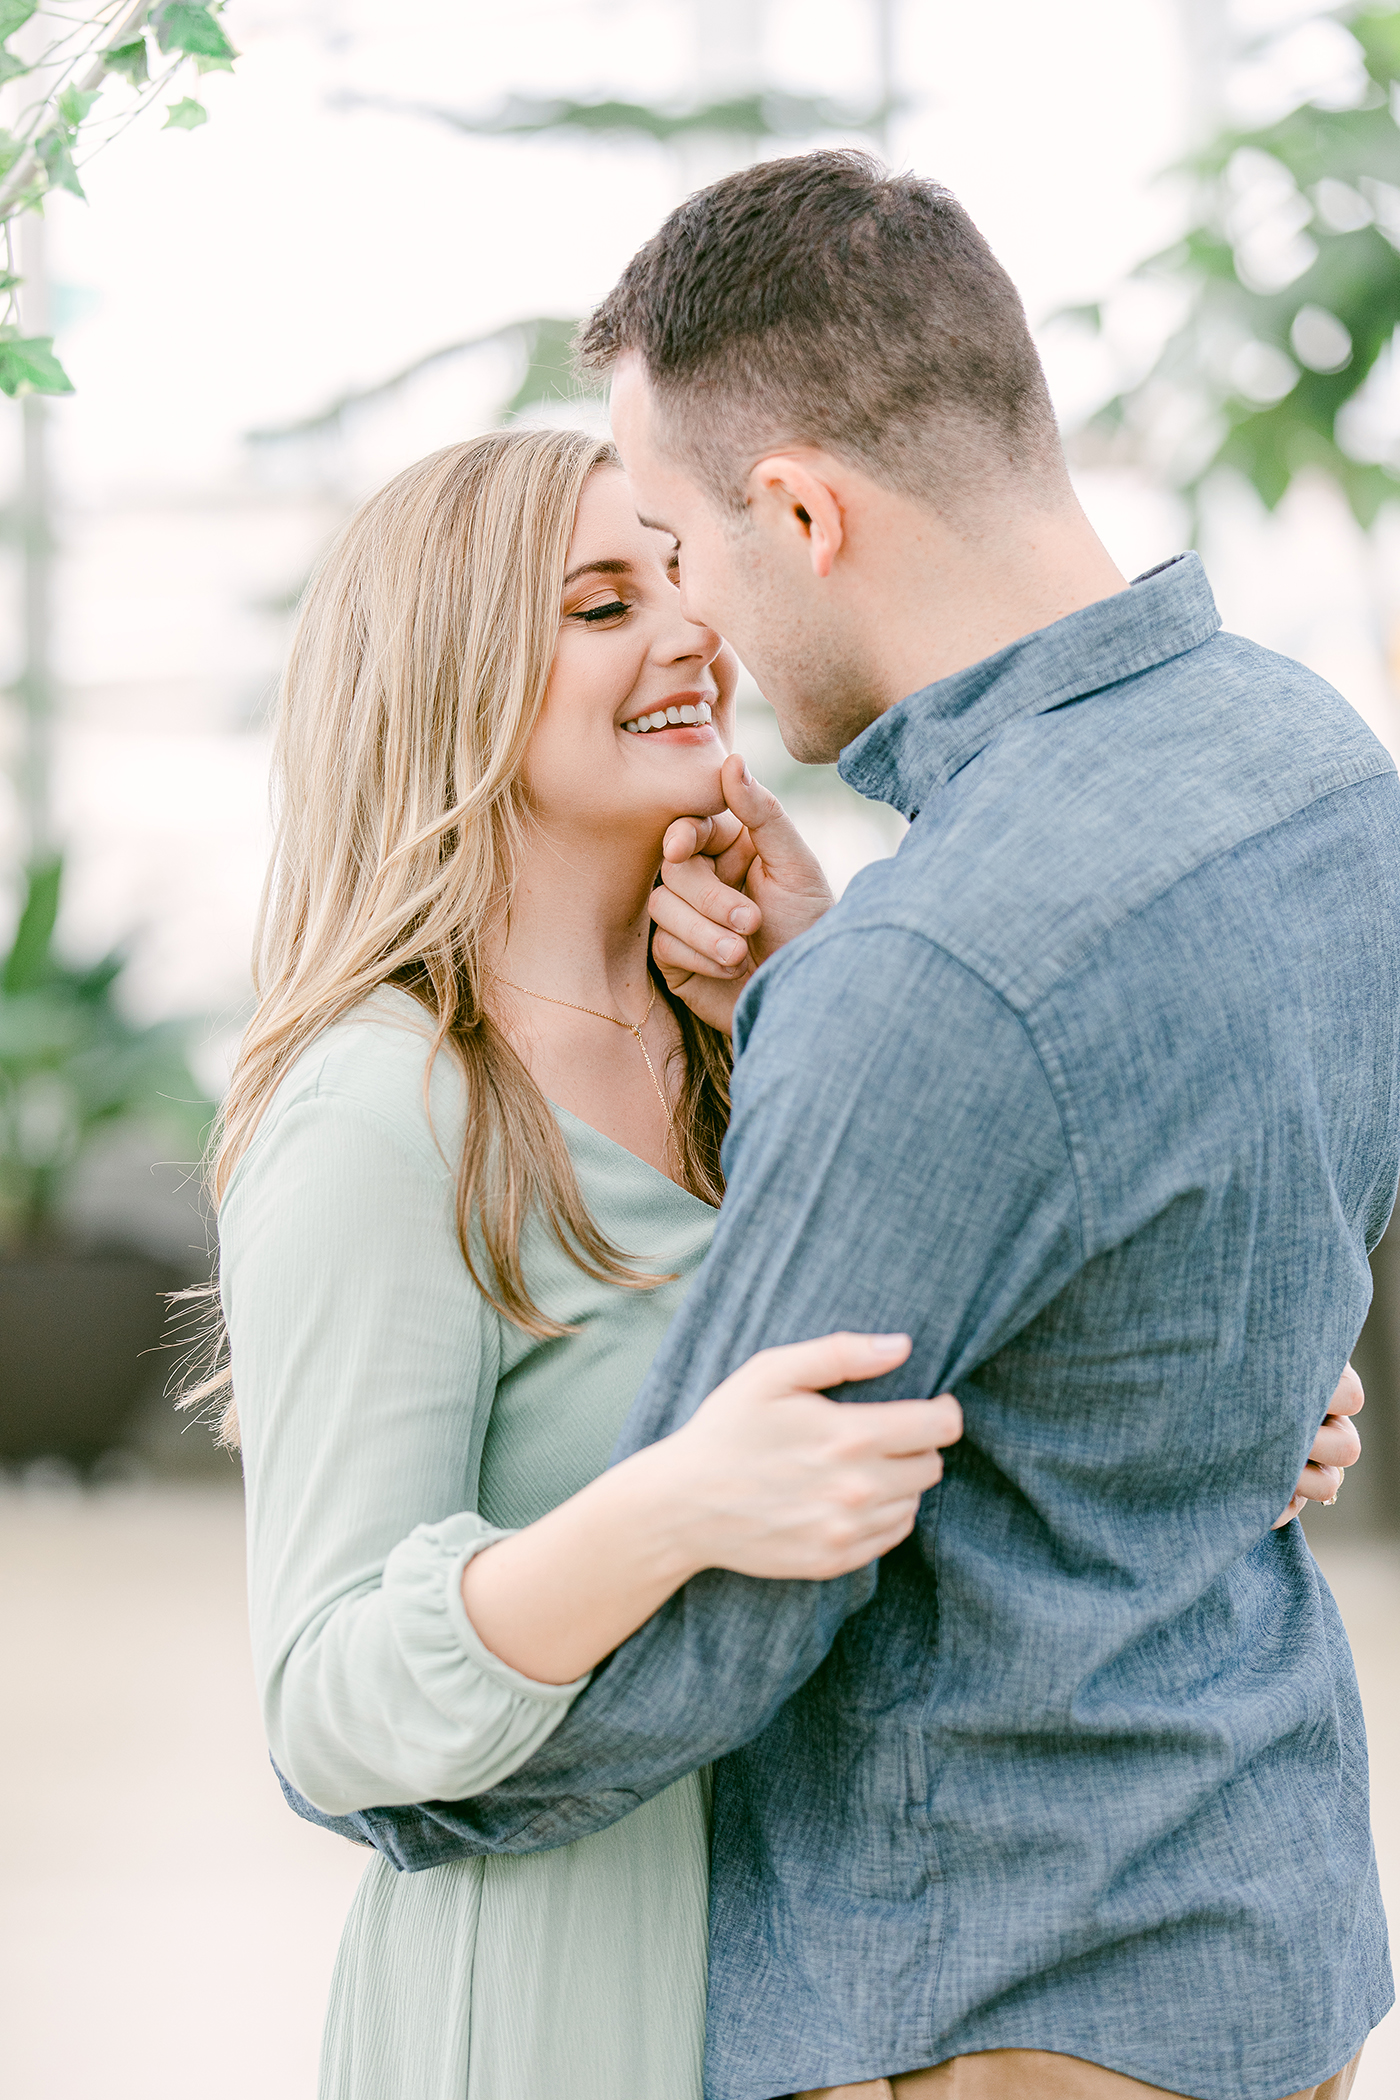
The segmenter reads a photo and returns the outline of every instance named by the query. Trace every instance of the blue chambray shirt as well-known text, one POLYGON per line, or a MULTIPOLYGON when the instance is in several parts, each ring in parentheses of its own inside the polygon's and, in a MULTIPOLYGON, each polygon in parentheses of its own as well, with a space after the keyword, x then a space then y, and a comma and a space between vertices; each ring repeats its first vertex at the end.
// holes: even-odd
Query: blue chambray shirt
POLYGON ((868 1397, 957 1390, 967 1427, 910 1540, 870 1570, 825 1586, 701 1575, 616 1653, 532 1762, 483 1798, 337 1820, 413 1869, 472 1852, 554 1846, 611 1821, 694 1765, 716 1758, 708 2096, 748 2100, 906 2071, 956 2054, 1017 2045, 1065 2052, 1204 2100, 1269 2100, 1326 2077, 1350 2057, 1393 1998, 1368 1816, 1365 1738, 1346 1636, 1298 1525, 1271 1532, 1369 1304, 1368 1252, 1389 1218, 1400 1159, 1400 793, 1391 759, 1337 693, 1299 666, 1223 632, 1199 561, 1189 555, 908 699, 877 720, 842 756, 844 777, 913 820, 896 857, 861 874, 828 917, 758 974, 739 1011, 726 1198, 712 1250, 631 1412, 620 1454, 673 1430, 753 1350, 839 1328, 912 1331, 913 1361, 868 1397))

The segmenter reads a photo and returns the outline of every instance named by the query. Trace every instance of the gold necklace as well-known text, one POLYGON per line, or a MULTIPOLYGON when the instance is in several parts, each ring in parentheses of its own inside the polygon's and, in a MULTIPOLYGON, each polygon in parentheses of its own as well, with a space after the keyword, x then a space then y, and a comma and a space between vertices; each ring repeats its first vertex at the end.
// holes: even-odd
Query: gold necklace
POLYGON ((603 1011, 536 992, 507 980, 499 980, 506 986, 532 998, 584 1013, 622 1027, 634 1035, 643 1056, 653 1085, 663 1108, 669 1126, 673 1120, 671 1107, 658 1079, 641 1033, 654 1007, 657 988, 653 979, 651 986, 651 996, 641 1024, 636 1024, 603 1011))

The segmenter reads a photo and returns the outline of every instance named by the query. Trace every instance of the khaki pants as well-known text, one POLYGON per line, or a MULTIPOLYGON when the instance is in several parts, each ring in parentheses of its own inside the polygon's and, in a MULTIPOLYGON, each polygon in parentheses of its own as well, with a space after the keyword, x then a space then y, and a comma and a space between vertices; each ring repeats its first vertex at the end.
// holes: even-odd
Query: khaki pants
MULTIPOLYGON (((1035 2050, 1008 2049, 957 2057, 931 2069, 803 2093, 793 2100, 1131 2100, 1131 2096, 1163 2096, 1165 2090, 1079 2059, 1035 2050)), ((1360 2060, 1360 2051, 1348 2065, 1328 2080, 1290 2096, 1286 2100, 1347 2100, 1360 2060)))

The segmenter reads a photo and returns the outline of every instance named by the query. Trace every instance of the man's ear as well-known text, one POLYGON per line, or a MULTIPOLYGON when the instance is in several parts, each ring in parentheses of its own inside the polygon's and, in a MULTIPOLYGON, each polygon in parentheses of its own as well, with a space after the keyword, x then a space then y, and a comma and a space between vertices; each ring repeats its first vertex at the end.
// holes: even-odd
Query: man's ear
POLYGON ((820 456, 810 460, 791 454, 776 454, 759 461, 750 474, 748 491, 751 509, 772 528, 801 538, 815 576, 827 578, 845 537, 842 504, 833 483, 823 474, 820 456))

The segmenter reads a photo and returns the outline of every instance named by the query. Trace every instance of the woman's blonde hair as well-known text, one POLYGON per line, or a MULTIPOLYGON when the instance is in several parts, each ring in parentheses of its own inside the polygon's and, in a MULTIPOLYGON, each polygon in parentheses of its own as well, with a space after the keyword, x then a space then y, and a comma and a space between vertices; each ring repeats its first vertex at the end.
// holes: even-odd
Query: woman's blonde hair
MULTIPOLYGON (((274 761, 275 841, 254 941, 256 1003, 213 1140, 210 1180, 217 1203, 280 1081, 306 1045, 382 985, 395 984, 419 1000, 436 1023, 424 1084, 439 1049, 454 1055, 465 1077, 466 1134, 456 1180, 458 1241, 472 1278, 501 1315, 540 1338, 569 1332, 534 1303, 521 1268, 521 1232, 533 1212, 588 1275, 628 1288, 651 1288, 662 1278, 638 1273, 591 1219, 554 1113, 488 1011, 490 943, 503 927, 531 831, 523 761, 542 708, 557 643, 563 576, 579 498, 591 473, 617 462, 611 446, 577 430, 501 431, 447 448, 405 470, 360 509, 323 560, 305 596, 282 686, 274 761)), ((674 1129, 677 1175, 695 1194, 716 1203, 723 1190, 718 1150, 728 1116, 728 1044, 673 1000, 685 1060, 674 1129)), ((187 1405, 225 1391, 218 1440, 237 1445, 237 1419, 226 1367, 215 1366, 184 1398, 187 1405)))

